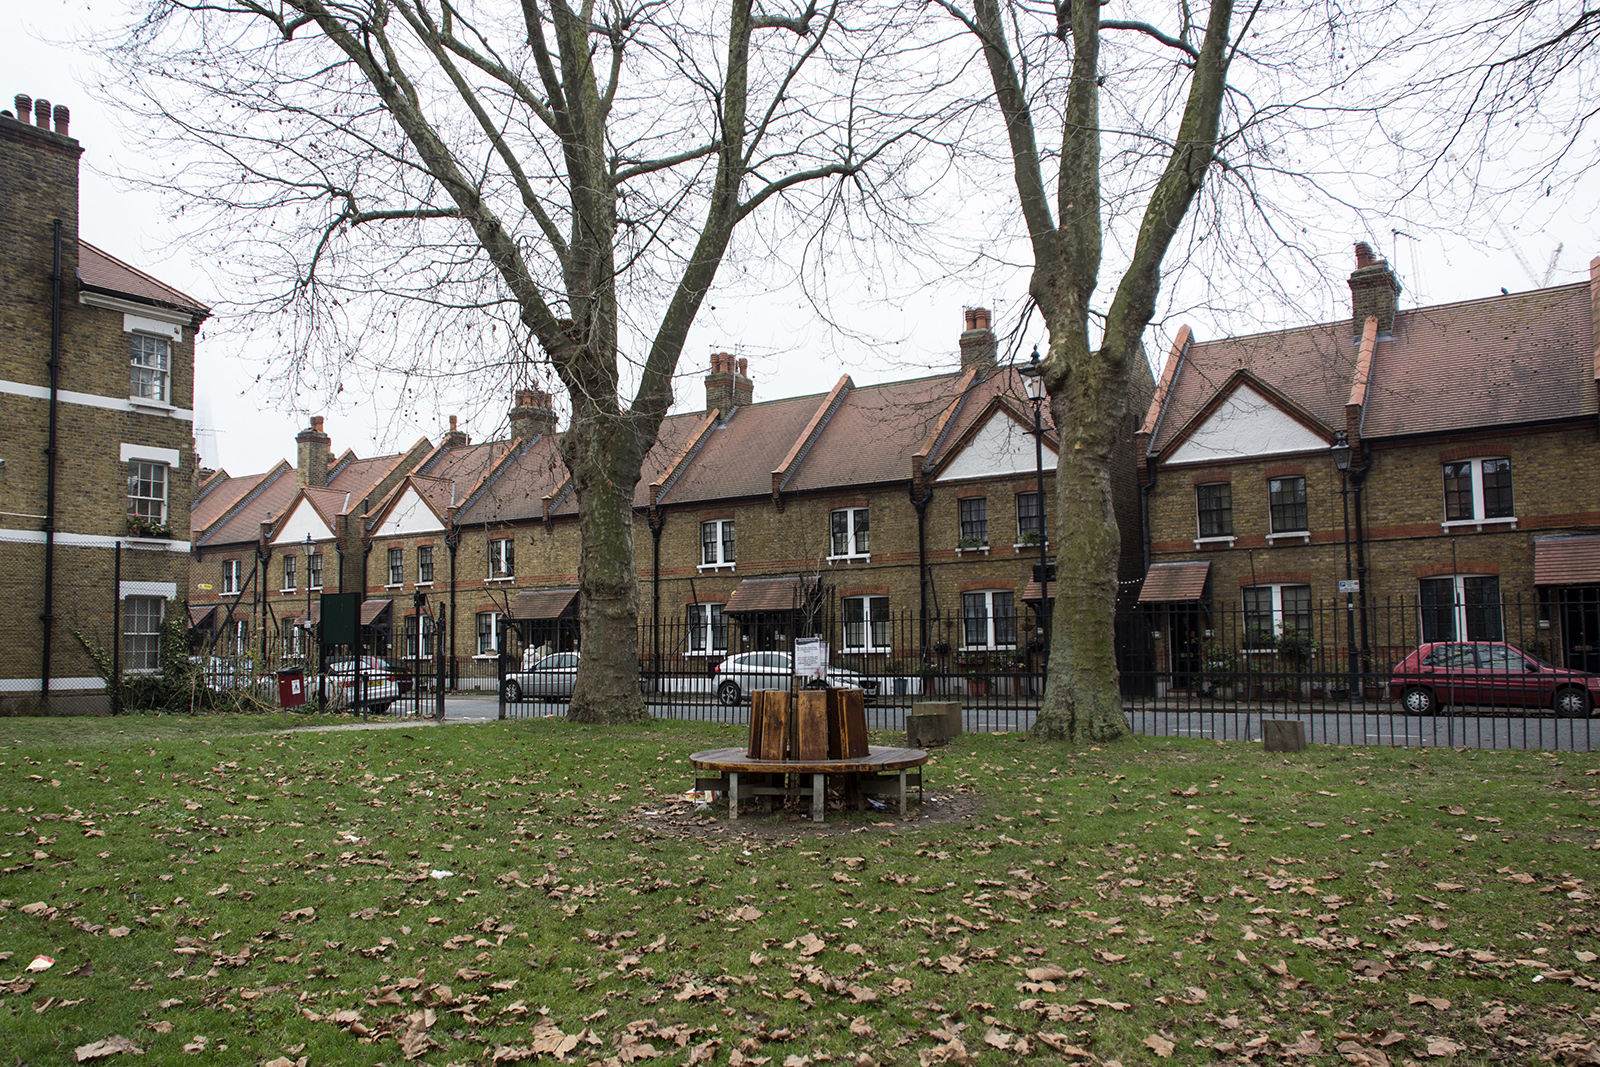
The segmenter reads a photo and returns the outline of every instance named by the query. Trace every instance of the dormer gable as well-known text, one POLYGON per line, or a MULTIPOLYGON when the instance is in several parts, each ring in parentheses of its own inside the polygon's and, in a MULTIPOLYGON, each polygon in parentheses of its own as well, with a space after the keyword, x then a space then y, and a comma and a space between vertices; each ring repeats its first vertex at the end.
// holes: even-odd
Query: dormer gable
POLYGON ((303 492, 294 502, 286 514, 277 522, 270 540, 270 545, 288 548, 304 543, 308 536, 312 542, 332 541, 336 537, 328 523, 303 492))
POLYGON ((402 537, 418 534, 439 532, 445 529, 445 522, 419 490, 415 481, 408 479, 400 488, 398 493, 374 526, 371 535, 374 539, 402 537))
MULTIPOLYGON (((1026 413, 1005 398, 996 396, 961 437, 948 450, 935 475, 936 483, 1036 474, 1036 459, 1031 412, 1026 413)), ((1056 463, 1056 443, 1047 427, 1044 442, 1044 465, 1047 471, 1053 471, 1056 463)))
POLYGON ((1333 438, 1333 431, 1288 398, 1245 371, 1234 373, 1213 398, 1173 440, 1160 460, 1167 464, 1211 463, 1265 456, 1325 450, 1333 438))

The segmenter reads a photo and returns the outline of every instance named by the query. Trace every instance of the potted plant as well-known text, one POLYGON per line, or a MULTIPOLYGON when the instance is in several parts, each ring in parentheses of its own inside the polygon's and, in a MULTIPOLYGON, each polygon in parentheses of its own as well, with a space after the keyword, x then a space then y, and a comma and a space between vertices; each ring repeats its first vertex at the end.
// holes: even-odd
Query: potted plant
POLYGON ((986 538, 974 536, 963 536, 958 539, 957 547, 959 551, 965 551, 985 549, 988 547, 986 538))
POLYGON ((1207 636, 1201 643, 1202 678, 1206 691, 1211 695, 1220 695, 1231 699, 1240 667, 1238 653, 1213 637, 1207 636))
POLYGON ((145 517, 130 514, 126 519, 126 531, 129 536, 149 538, 170 539, 174 536, 170 526, 145 517))
POLYGON ((1037 546, 1044 540, 1042 532, 1036 529, 1030 529, 1022 533, 1018 543, 1024 546, 1037 546))
MULTIPOLYGON (((1292 674, 1303 675, 1309 670, 1311 662, 1320 648, 1310 632, 1286 625, 1274 640, 1275 651, 1292 674)), ((1297 694, 1301 694, 1310 683, 1303 679, 1298 683, 1288 682, 1287 687, 1297 694)))

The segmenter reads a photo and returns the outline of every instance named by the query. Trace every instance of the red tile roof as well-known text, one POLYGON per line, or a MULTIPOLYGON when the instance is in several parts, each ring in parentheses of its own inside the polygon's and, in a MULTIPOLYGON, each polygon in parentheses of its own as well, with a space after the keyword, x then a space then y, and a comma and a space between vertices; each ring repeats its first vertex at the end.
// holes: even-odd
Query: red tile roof
POLYGON ((207 306, 177 289, 162 282, 91 244, 80 239, 78 275, 80 283, 84 288, 113 294, 144 303, 186 311, 202 319, 211 313, 207 306))
POLYGON ((1536 539, 1534 547, 1534 585, 1539 586, 1575 585, 1600 583, 1600 536, 1579 536, 1575 537, 1557 537, 1536 539))
POLYGON ((508 614, 512 620, 548 620, 560 618, 569 608, 578 594, 578 589, 572 588, 557 590, 542 590, 519 592, 511 600, 508 614))
POLYGON ((1191 561, 1185 562, 1152 564, 1147 573, 1138 599, 1139 603, 1161 603, 1199 600, 1203 594, 1211 561, 1191 561))
POLYGON ((729 598, 724 606, 724 614, 782 613, 792 611, 801 606, 805 599, 806 583, 804 579, 793 577, 763 579, 745 579, 729 598))

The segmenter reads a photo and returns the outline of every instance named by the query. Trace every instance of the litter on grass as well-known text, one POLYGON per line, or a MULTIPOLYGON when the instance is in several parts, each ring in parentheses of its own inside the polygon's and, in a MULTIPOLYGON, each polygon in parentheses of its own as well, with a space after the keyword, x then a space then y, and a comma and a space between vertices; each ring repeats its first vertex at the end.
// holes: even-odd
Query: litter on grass
POLYGON ((41 972, 47 970, 53 966, 55 959, 41 954, 36 956, 27 966, 25 970, 29 972, 41 972))
POLYGON ((429 876, 436 880, 443 880, 453 876, 454 872, 447 870, 435 869, 429 871, 429 876))

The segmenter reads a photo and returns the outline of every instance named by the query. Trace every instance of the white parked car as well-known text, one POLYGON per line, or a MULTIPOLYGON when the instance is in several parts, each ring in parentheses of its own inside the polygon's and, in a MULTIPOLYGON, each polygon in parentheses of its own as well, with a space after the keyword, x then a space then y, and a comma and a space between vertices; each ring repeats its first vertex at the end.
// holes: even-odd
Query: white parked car
MULTIPOLYGON (((757 690, 788 690, 794 675, 792 654, 788 652, 766 651, 742 653, 727 657, 713 669, 713 686, 720 703, 727 706, 737 705, 751 692, 757 690)), ((825 685, 830 687, 862 689, 867 703, 876 700, 879 683, 842 667, 828 666, 825 685)), ((809 681, 807 687, 822 688, 824 683, 809 681)))

